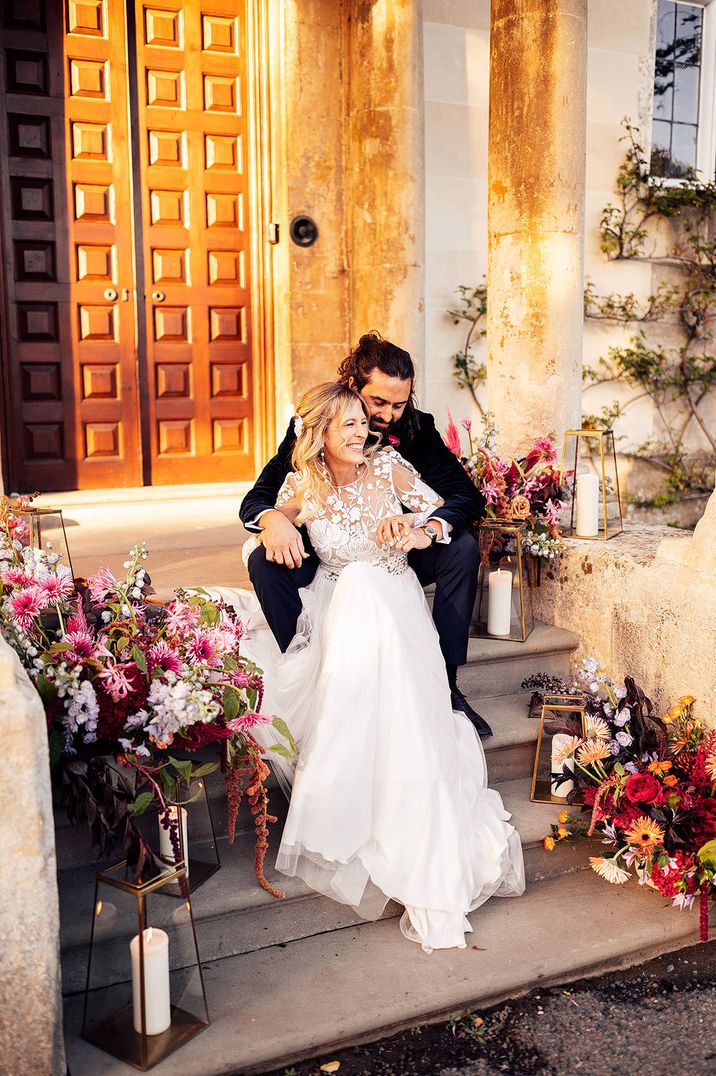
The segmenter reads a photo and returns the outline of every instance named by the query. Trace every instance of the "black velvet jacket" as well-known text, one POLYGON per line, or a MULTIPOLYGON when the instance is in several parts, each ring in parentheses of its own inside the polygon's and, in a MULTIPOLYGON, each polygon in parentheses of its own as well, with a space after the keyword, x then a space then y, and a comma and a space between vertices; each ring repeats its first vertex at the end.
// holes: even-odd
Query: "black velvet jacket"
MULTIPOLYGON (((418 472, 427 484, 441 496, 446 503, 432 514, 450 523, 453 534, 467 529, 471 522, 482 517, 485 506, 484 498, 475 487, 458 461, 447 447, 436 429, 433 416, 417 410, 418 432, 410 439, 402 436, 397 450, 418 472)), ((290 461, 295 439, 292 420, 275 456, 267 463, 253 487, 243 500, 240 509, 240 519, 247 529, 257 531, 254 521, 264 513, 274 507, 278 493, 287 474, 291 469, 290 461)))

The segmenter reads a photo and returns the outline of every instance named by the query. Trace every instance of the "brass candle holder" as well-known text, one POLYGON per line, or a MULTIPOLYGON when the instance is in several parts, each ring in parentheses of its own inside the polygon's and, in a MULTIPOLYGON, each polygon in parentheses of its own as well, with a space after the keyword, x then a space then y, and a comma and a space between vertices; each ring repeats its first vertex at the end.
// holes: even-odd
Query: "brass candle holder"
POLYGON ((624 531, 615 441, 613 430, 579 429, 565 431, 560 472, 560 484, 564 485, 565 465, 571 454, 571 439, 574 443, 572 474, 570 485, 571 498, 570 521, 568 526, 562 528, 562 535, 583 540, 608 540, 615 537, 624 531), (597 441, 598 463, 598 473, 601 489, 600 504, 602 515, 601 526, 597 523, 597 533, 592 535, 578 534, 575 522, 578 470, 580 459, 580 448, 582 443, 597 441), (616 501, 619 523, 610 527, 608 511, 608 491, 612 480, 616 501))
MULTIPOLYGON (((191 894, 220 869, 221 863, 208 790, 204 777, 191 781, 185 798, 180 802, 170 804, 170 809, 175 812, 176 826, 182 858, 186 865, 186 880, 191 894)), ((159 856, 170 868, 175 864, 173 849, 170 842, 168 831, 163 828, 159 812, 157 812, 157 824, 160 840, 159 856)), ((178 880, 163 887, 162 892, 168 896, 182 897, 182 888, 178 880)))
POLYGON ((570 737, 585 738, 585 697, 579 694, 545 694, 543 701, 537 740, 532 779, 530 799, 534 802, 566 804, 569 791, 569 779, 565 771, 573 768, 566 759, 561 765, 555 765, 555 749, 562 745, 555 744, 555 737, 559 736, 570 737))
POLYGON ((74 578, 69 545, 67 538, 62 508, 29 506, 23 509, 13 509, 13 513, 20 519, 24 520, 27 526, 28 535, 26 544, 31 547, 45 551, 49 549, 61 555, 61 562, 70 569, 74 578))
POLYGON ((83 1012, 82 1038, 139 1071, 147 1071, 182 1046, 210 1024, 190 898, 180 904, 152 899, 186 875, 183 861, 145 881, 135 876, 125 860, 97 874, 83 1012))
POLYGON ((478 636, 523 642, 527 639, 534 627, 532 599, 533 574, 526 548, 527 522, 507 520, 484 520, 479 523, 478 540, 480 551, 480 563, 478 571, 477 606, 472 628, 478 636), (498 568, 512 573, 512 603, 509 634, 497 636, 488 634, 488 586, 489 572, 498 568))

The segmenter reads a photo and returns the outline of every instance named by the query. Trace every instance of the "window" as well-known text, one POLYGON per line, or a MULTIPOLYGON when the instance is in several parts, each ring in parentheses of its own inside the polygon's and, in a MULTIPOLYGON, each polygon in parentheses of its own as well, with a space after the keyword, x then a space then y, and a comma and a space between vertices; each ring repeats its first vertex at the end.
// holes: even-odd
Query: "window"
MULTIPOLYGON (((658 0, 651 161, 651 174, 658 177, 684 178, 700 167, 699 126, 705 118, 700 112, 707 74, 702 69, 705 11, 704 6, 670 0, 658 0)), ((708 175, 701 178, 709 180, 713 177, 713 162, 708 175)))

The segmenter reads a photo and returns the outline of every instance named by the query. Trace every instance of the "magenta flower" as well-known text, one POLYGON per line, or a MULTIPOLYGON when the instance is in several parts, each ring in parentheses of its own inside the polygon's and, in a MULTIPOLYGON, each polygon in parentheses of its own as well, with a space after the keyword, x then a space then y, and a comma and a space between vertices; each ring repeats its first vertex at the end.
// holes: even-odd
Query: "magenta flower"
POLYGON ((93 601, 95 605, 101 605, 106 599, 108 594, 113 591, 117 584, 117 580, 108 568, 102 567, 91 577, 87 581, 87 585, 93 601))
POLYGON ((484 482, 481 487, 481 491, 488 505, 496 504, 501 493, 500 489, 495 482, 484 482))
POLYGON ((33 578, 18 568, 7 567, 0 572, 0 579, 4 584, 9 586, 24 587, 33 585, 33 578))
POLYGON ((216 641, 208 631, 204 630, 198 630, 187 645, 187 657, 194 662, 205 662, 210 663, 214 661, 218 655, 219 651, 216 641))
POLYGON ((175 604, 169 608, 164 622, 168 632, 171 634, 180 635, 187 633, 193 629, 199 621, 200 617, 200 610, 198 607, 185 604, 175 604))
POLYGON ((227 728, 233 732, 238 733, 248 731, 252 728, 260 726, 270 725, 272 720, 270 716, 254 712, 249 712, 234 719, 227 723, 227 728))
POLYGON ((459 432, 455 424, 450 411, 448 409, 448 424, 445 431, 445 442, 450 451, 459 458, 462 452, 459 432))
POLYGON ((135 663, 109 665, 98 677, 105 682, 105 686, 108 693, 112 698, 116 702, 126 697, 129 692, 133 690, 133 686, 127 678, 125 671, 128 667, 136 668, 135 663))
POLYGON ((182 670, 182 662, 176 653, 170 648, 166 642, 160 641, 150 647, 147 655, 148 661, 148 670, 151 676, 155 669, 159 668, 164 672, 172 672, 180 677, 182 670))
POLYGON ((90 633, 86 631, 79 630, 66 633, 62 640, 63 643, 69 643, 71 646, 71 650, 66 652, 65 659, 76 664, 78 664, 87 659, 92 658, 95 654, 95 648, 94 641, 90 633))
POLYGON ((557 525, 562 515, 563 507, 561 503, 548 499, 545 504, 543 511, 543 514, 545 519, 549 525, 557 525))
POLYGON ((30 586, 10 599, 11 616, 24 631, 32 627, 33 619, 40 614, 42 606, 42 590, 37 586, 30 586))
POLYGON ((461 421, 461 425, 466 432, 470 433, 472 426, 472 422, 470 418, 466 417, 461 421))
POLYGON ((51 575, 42 580, 41 589, 43 592, 45 605, 51 605, 56 604, 71 596, 74 591, 74 582, 70 576, 59 576, 51 575))
POLYGON ((556 462, 557 454, 554 444, 550 438, 544 437, 535 441, 534 445, 534 449, 541 451, 546 462, 551 463, 556 462))
POLYGON ((395 448, 398 448, 400 445, 400 438, 394 434, 388 434, 387 440, 389 444, 395 448))

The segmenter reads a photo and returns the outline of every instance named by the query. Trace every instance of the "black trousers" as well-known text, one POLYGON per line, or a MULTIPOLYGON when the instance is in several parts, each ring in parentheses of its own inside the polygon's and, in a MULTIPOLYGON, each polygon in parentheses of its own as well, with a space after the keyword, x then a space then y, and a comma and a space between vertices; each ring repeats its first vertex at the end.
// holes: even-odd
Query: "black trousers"
MULTIPOLYGON (((435 543, 425 550, 412 550, 408 555, 409 563, 423 586, 434 583, 436 587, 433 608, 433 616, 446 664, 460 666, 466 663, 469 631, 476 596, 479 553, 477 544, 471 534, 464 531, 447 544, 435 543)), ((308 585, 314 577, 319 561, 308 540, 306 533, 302 531, 304 545, 310 555, 299 568, 290 569, 266 560, 264 546, 259 546, 251 555, 248 562, 249 576, 268 623, 282 651, 286 650, 294 635, 301 608, 299 589, 308 585)))

